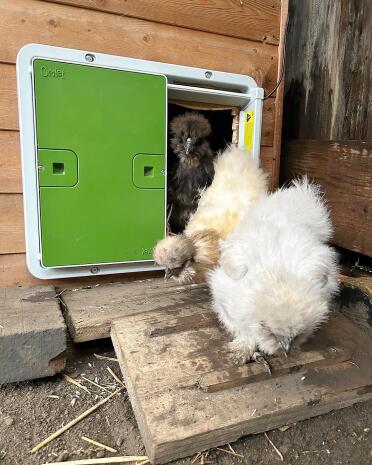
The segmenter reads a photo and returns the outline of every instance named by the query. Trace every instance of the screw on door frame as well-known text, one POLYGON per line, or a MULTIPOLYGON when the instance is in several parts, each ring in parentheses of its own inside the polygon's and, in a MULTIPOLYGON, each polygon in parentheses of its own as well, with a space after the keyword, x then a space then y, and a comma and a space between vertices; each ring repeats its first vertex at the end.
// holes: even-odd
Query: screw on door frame
POLYGON ((94 62, 96 58, 94 54, 90 53, 87 53, 85 56, 85 60, 89 62, 94 62))
POLYGON ((90 272, 93 274, 96 274, 100 272, 100 271, 99 267, 95 266, 94 266, 90 268, 90 272))

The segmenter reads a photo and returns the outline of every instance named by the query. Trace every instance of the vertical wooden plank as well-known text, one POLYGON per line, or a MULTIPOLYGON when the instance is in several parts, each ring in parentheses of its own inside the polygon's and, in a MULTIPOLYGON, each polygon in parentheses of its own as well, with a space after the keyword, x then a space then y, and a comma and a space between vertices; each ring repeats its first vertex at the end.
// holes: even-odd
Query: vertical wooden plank
POLYGON ((372 65, 372 2, 368 0, 321 0, 309 0, 301 2, 290 0, 290 17, 287 52, 286 89, 285 138, 289 139, 354 140, 370 140, 372 136, 372 110, 371 87, 372 65))
MULTIPOLYGON (((274 130, 273 149, 274 156, 273 163, 271 184, 272 188, 276 188, 279 183, 281 147, 282 137, 283 108, 284 100, 285 77, 283 74, 283 79, 276 92, 275 105, 274 130)), ((278 62, 278 79, 280 78, 282 69, 284 69, 285 49, 286 33, 288 14, 288 0, 282 0, 280 36, 280 40, 278 62)))

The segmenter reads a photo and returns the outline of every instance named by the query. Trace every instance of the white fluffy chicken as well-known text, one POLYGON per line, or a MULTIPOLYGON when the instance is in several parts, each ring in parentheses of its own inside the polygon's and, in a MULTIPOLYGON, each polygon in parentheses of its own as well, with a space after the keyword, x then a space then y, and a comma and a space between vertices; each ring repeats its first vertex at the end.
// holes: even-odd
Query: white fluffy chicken
POLYGON ((270 355, 282 348, 288 355, 293 339, 302 342, 328 317, 330 299, 338 289, 337 278, 338 274, 337 253, 325 243, 331 238, 332 228, 328 212, 318 187, 305 179, 294 181, 290 187, 279 190, 249 207, 241 223, 222 244, 220 264, 208 277, 212 292, 214 309, 223 325, 233 338, 230 348, 239 364, 253 359, 258 361, 270 372, 270 367, 265 358, 265 354, 270 355))
POLYGON ((178 283, 197 283, 206 281, 207 272, 217 265, 220 254, 220 240, 225 239, 228 235, 239 223, 248 206, 267 195, 266 178, 249 153, 234 146, 229 146, 215 161, 215 174, 211 185, 202 192, 197 209, 190 219, 183 233, 167 237, 159 242, 154 249, 154 260, 166 269, 166 278, 173 277, 178 283))

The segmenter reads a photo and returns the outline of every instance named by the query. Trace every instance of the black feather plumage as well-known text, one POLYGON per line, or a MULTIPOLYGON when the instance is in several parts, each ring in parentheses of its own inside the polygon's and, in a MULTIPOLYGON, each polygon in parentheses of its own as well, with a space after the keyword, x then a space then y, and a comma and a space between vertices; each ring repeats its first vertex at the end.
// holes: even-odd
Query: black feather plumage
POLYGON ((191 214, 196 210, 200 194, 203 189, 211 184, 214 174, 214 154, 206 138, 211 134, 211 127, 209 121, 202 114, 195 112, 187 112, 174 118, 170 124, 170 132, 171 136, 170 143, 172 149, 177 158, 175 163, 168 174, 168 205, 170 210, 169 221, 171 232, 178 233, 183 231, 191 214))

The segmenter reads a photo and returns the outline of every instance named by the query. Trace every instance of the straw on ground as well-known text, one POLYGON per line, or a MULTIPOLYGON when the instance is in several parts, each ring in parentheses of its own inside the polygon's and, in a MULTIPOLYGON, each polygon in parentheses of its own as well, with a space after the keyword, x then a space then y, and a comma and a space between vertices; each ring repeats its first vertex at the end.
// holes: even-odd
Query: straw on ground
MULTIPOLYGON (((44 440, 35 446, 31 451, 32 453, 36 452, 56 438, 63 434, 66 431, 96 410, 102 405, 104 404, 114 396, 116 395, 125 388, 121 387, 99 402, 88 409, 80 415, 71 421, 44 440)), ((116 462, 119 463, 121 462, 116 462)))

